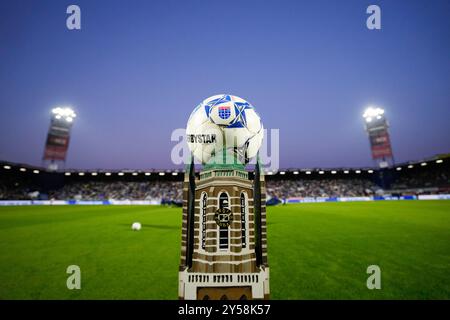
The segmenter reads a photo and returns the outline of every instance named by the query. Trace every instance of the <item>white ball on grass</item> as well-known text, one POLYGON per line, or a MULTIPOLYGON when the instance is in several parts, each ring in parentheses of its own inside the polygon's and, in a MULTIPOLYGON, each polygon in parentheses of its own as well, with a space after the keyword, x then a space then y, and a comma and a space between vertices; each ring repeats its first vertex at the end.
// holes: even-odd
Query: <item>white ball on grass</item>
POLYGON ((141 223, 137 222, 134 222, 132 225, 132 230, 137 231, 139 231, 140 230, 142 226, 141 227, 141 223))

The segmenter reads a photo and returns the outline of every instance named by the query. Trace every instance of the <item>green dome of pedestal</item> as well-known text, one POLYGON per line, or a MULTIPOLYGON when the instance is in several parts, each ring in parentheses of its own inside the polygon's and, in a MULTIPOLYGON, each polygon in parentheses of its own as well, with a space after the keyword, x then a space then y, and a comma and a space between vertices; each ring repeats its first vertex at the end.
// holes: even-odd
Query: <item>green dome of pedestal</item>
POLYGON ((222 151, 211 157, 211 159, 204 165, 203 169, 204 171, 208 170, 219 169, 242 170, 246 170, 244 164, 240 161, 235 153, 225 149, 222 150, 222 151))

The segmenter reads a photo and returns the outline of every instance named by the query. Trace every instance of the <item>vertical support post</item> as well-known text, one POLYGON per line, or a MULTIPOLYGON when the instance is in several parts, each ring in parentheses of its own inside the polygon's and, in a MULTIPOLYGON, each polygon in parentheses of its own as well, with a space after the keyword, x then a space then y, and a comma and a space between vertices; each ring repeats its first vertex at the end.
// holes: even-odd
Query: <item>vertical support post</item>
POLYGON ((186 263, 189 268, 191 268, 192 264, 194 244, 194 234, 195 200, 195 173, 194 160, 192 155, 191 158, 191 163, 189 169, 189 178, 188 201, 188 209, 187 216, 188 220, 187 229, 187 242, 186 259, 186 263))
POLYGON ((262 245, 261 240, 262 236, 261 223, 261 194, 260 171, 260 166, 258 158, 255 166, 254 183, 254 213, 255 243, 256 263, 259 267, 262 263, 262 245))

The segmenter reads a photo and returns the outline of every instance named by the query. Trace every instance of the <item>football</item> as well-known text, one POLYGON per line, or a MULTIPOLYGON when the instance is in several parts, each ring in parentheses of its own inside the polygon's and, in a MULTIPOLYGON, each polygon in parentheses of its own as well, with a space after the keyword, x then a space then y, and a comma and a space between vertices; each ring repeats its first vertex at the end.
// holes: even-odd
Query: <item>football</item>
POLYGON ((211 157, 224 149, 238 153, 238 155, 245 163, 255 156, 261 146, 263 138, 263 125, 259 116, 252 105, 245 100, 239 97, 227 94, 221 94, 207 98, 196 107, 191 114, 188 121, 186 131, 188 145, 195 158, 203 163, 208 162, 211 157))
POLYGON ((137 222, 134 222, 132 225, 132 229, 133 231, 137 231, 141 230, 141 223, 137 222))

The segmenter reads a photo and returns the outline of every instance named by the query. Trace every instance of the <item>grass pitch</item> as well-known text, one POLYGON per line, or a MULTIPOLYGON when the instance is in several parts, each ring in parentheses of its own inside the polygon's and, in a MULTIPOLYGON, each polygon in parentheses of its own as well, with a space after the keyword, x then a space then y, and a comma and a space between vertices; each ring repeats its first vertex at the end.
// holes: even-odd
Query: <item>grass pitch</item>
MULTIPOLYGON (((268 208, 268 247, 270 271, 271 299, 450 299, 450 201, 386 201, 382 202, 333 203, 289 205, 268 208), (381 290, 367 290, 367 267, 374 264, 381 268, 381 290)), ((156 206, 36 206, 32 207, 0 207, 0 299, 177 299, 178 277, 177 270, 179 261, 181 233, 181 209, 156 206), (81 269, 81 290, 68 290, 66 268, 70 265, 78 265, 81 269), (141 232, 132 232, 131 225, 135 220, 143 224, 141 232)))

